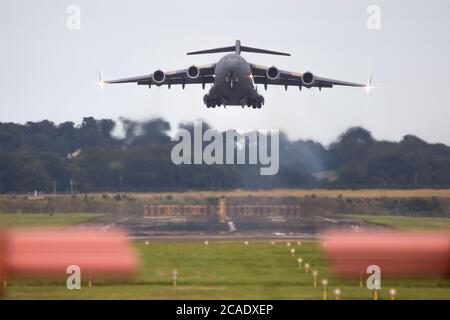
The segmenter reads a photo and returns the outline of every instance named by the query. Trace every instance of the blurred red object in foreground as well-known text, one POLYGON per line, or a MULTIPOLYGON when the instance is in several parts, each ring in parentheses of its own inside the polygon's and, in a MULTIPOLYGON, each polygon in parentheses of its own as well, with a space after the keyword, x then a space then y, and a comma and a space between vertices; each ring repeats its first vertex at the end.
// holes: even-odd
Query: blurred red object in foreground
POLYGON ((36 230, 30 229, 14 229, 0 232, 0 278, 37 276, 52 277, 67 277, 66 269, 73 264, 80 267, 82 277, 113 278, 119 278, 131 276, 137 270, 137 258, 129 243, 125 233, 120 231, 110 231, 106 232, 90 229, 71 230, 53 229, 36 230))
POLYGON ((429 276, 433 275, 440 276, 448 276, 450 271, 450 235, 433 233, 380 233, 330 232, 325 235, 323 242, 324 251, 332 263, 333 271, 340 275, 347 276, 366 272, 367 267, 371 265, 379 266, 383 276, 429 276))

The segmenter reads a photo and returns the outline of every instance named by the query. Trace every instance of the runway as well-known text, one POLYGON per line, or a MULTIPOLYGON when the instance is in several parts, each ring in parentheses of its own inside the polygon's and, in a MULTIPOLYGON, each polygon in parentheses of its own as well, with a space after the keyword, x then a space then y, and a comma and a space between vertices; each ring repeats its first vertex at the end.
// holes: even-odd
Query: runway
POLYGON ((333 228, 351 228, 356 229, 361 228, 357 222, 344 219, 333 219, 319 216, 313 217, 290 218, 256 217, 247 217, 241 220, 237 219, 232 221, 234 227, 230 227, 230 221, 221 222, 216 219, 201 219, 194 217, 184 216, 182 220, 180 217, 145 218, 139 215, 106 215, 88 226, 97 226, 104 231, 116 228, 125 229, 133 241, 164 242, 197 241, 218 241, 223 242, 250 241, 291 241, 316 240, 321 237, 324 231, 333 228))

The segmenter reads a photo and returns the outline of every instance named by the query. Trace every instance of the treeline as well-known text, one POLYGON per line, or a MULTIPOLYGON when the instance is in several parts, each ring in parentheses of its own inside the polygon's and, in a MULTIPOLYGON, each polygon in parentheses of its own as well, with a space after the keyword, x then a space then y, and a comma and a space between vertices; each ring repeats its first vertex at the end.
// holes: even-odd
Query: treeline
MULTIPOLYGON (((80 125, 70 122, 55 124, 49 121, 31 122, 24 124, 0 123, 0 193, 29 192, 36 190, 46 192, 71 192, 114 191, 155 191, 200 189, 326 187, 330 188, 395 187, 450 187, 450 147, 443 144, 430 144, 412 135, 407 135, 399 142, 376 141, 367 130, 357 127, 349 129, 328 147, 309 140, 290 141, 284 134, 280 134, 280 166, 278 174, 273 176, 261 176, 259 165, 174 165, 171 160, 171 151, 176 142, 172 142, 169 133, 171 129, 169 123, 163 119, 155 119, 143 122, 121 120, 125 135, 119 138, 112 134, 116 124, 113 120, 106 119, 98 120, 91 117, 83 119, 80 125)), ((193 131, 193 123, 179 126, 193 131)))

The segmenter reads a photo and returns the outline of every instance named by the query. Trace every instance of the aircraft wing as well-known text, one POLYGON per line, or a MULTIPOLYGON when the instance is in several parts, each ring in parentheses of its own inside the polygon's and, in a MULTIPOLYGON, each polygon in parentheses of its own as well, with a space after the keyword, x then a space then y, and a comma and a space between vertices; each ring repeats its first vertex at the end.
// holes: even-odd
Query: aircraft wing
POLYGON ((214 74, 215 64, 210 64, 196 67, 192 66, 198 69, 197 73, 195 69, 191 70, 191 75, 195 75, 195 77, 187 75, 189 68, 187 69, 164 72, 160 70, 156 71, 152 74, 113 80, 100 80, 100 83, 105 84, 135 83, 139 85, 151 85, 153 84, 158 86, 165 85, 169 86, 174 85, 198 84, 213 83, 214 81, 214 74))
POLYGON ((254 84, 273 85, 281 85, 286 87, 291 86, 297 86, 301 87, 304 86, 310 88, 310 87, 327 88, 331 88, 336 85, 340 86, 363 87, 367 87, 368 84, 355 83, 331 79, 316 76, 309 72, 301 73, 286 71, 282 70, 278 70, 278 76, 271 79, 267 76, 269 68, 261 65, 251 64, 253 78, 254 84), (306 83, 303 81, 305 76, 306 83))

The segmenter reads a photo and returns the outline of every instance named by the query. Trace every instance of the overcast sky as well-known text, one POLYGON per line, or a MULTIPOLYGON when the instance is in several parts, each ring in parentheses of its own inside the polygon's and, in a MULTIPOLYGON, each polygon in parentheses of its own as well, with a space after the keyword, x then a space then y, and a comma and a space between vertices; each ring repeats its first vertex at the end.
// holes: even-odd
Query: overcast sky
POLYGON ((370 130, 377 139, 399 140, 407 133, 415 134, 428 141, 450 143, 450 40, 450 0, 367 1, 363 0, 324 1, 274 0, 237 1, 183 0, 178 1, 44 0, 2 0, 0 6, 0 122, 22 122, 46 119, 56 122, 71 121, 78 123, 86 116, 117 119, 121 116, 137 120, 160 116, 166 118, 174 127, 179 122, 202 118, 218 129, 283 129, 292 138, 314 139, 327 145, 348 127, 360 125, 370 130), (320 76, 365 83, 373 72, 375 88, 368 97, 364 89, 337 87, 320 91, 316 89, 300 91, 296 88, 270 87, 267 92, 260 88, 267 104, 260 110, 237 107, 207 109, 203 104, 204 92, 199 85, 182 88, 151 88, 130 84, 109 86, 102 90, 96 85, 98 68, 107 79, 148 74, 159 68, 166 70, 186 68, 191 65, 216 62, 222 54, 186 56, 189 51, 232 45, 239 38, 244 45, 289 52, 291 58, 243 53, 244 58, 253 63, 277 66, 281 69, 302 72, 309 70, 320 76), (81 10, 81 30, 67 29, 67 7, 77 5, 81 10), (381 10, 381 30, 372 30, 367 27, 367 7, 377 5, 381 10))

